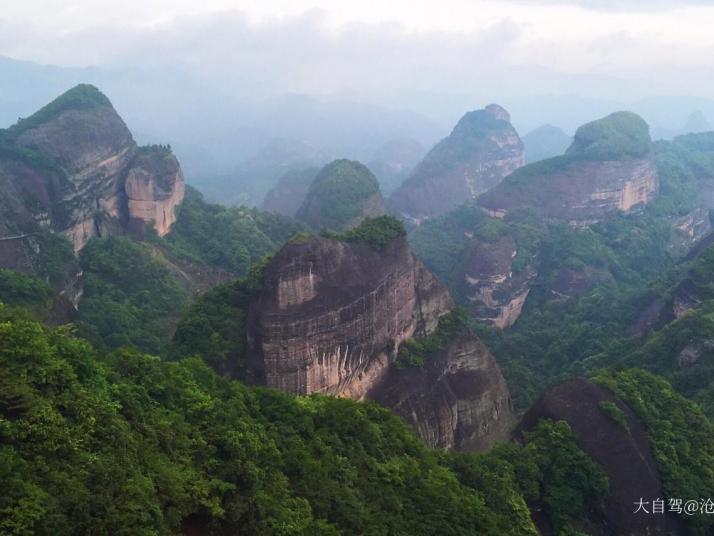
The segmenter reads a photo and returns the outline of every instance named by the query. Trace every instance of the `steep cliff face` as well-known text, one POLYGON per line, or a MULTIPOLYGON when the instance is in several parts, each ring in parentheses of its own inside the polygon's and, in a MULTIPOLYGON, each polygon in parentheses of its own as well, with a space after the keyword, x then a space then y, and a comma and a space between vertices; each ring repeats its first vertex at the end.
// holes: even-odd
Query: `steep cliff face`
POLYGON ((401 186, 391 196, 389 202, 390 209, 406 218, 416 222, 445 213, 467 201, 475 198, 500 182, 504 177, 525 164, 523 144, 511 124, 509 114, 498 105, 489 105, 485 109, 467 113, 458 123, 450 135, 435 146, 401 186))
POLYGON ((183 180, 176 160, 151 150, 138 149, 129 131, 106 97, 92 86, 80 85, 70 90, 35 114, 0 133, 0 167, 5 177, 21 195, 6 212, 8 219, 16 221, 19 226, 38 225, 63 233, 72 241, 75 251, 79 251, 92 236, 124 233, 130 220, 155 221, 159 233, 165 233, 173 221, 173 208, 183 198, 183 180))
POLYGON ((141 228, 148 222, 152 222, 159 236, 166 235, 175 221, 175 210, 184 198, 184 178, 178 162, 174 155, 168 149, 160 147, 149 147, 140 149, 139 153, 132 163, 128 171, 125 183, 125 190, 128 201, 129 226, 141 228))
POLYGON ((426 443, 432 447, 452 450, 471 451, 487 450, 497 442, 508 441, 513 423, 513 409, 506 383, 494 358, 481 341, 471 333, 466 333, 452 342, 422 368, 409 367, 402 369, 391 368, 386 376, 371 394, 375 400, 392 409, 415 428, 426 443))
POLYGON ((501 437, 511 415, 508 393, 498 367, 482 345, 472 334, 455 341, 425 370, 413 373, 419 385, 410 383, 411 373, 395 371, 392 365, 399 345, 408 338, 425 336, 436 328, 439 318, 454 306, 446 289, 411 252, 405 237, 399 236, 383 247, 315 237, 285 245, 266 267, 262 289, 250 304, 247 334, 249 377, 251 381, 299 394, 322 393, 363 400, 375 398, 392 401, 396 410, 413 423, 428 444, 450 448, 477 448, 501 437))
POLYGON ((548 159, 525 167, 510 175, 499 185, 479 198, 478 204, 494 216, 503 217, 507 212, 519 208, 526 208, 546 217, 562 219, 578 224, 587 224, 597 221, 609 212, 618 211, 628 212, 637 206, 649 203, 658 193, 659 183, 652 153, 648 126, 640 117, 627 112, 619 112, 581 127, 576 133, 573 143, 564 156, 548 159))
POLYGON ((412 336, 433 330, 440 316, 446 313, 453 305, 447 291, 413 255, 405 239, 399 237, 381 251, 364 244, 353 244, 312 236, 303 243, 290 243, 283 247, 266 268, 264 289, 250 308, 249 355, 253 360, 252 371, 259 383, 300 394, 319 392, 362 399, 377 380, 385 373, 390 361, 390 347, 412 336))
POLYGON ((685 533, 671 515, 633 515, 633 505, 642 497, 663 497, 662 484, 646 431, 635 414, 626 404, 610 391, 585 379, 574 379, 559 385, 544 394, 525 415, 520 426, 520 431, 533 429, 540 419, 563 420, 569 424, 575 434, 578 446, 604 468, 609 478, 609 493, 605 501, 605 520, 595 520, 596 524, 601 526, 604 534, 633 535, 648 534, 652 535, 681 534, 685 533), (617 422, 613 417, 614 411, 622 416, 622 422, 617 422))
POLYGON ((531 284, 537 275, 537 260, 532 257, 523 269, 514 272, 513 261, 518 252, 515 240, 507 233, 490 242, 477 241, 473 244, 466 266, 464 275, 468 299, 473 305, 479 318, 483 321, 501 329, 509 328, 518 318, 529 293, 531 284))
POLYGON ((303 202, 296 214, 296 218, 304 222, 315 229, 345 230, 356 226, 366 218, 384 215, 384 206, 377 179, 367 167, 356 161, 341 159, 332 162, 321 169, 311 184, 303 202))

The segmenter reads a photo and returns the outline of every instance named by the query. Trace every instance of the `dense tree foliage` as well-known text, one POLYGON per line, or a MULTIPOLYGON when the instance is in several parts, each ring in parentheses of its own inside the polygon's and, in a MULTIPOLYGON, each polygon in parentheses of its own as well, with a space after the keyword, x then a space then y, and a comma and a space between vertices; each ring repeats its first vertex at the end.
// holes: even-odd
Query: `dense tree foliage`
MULTIPOLYGON (((544 512, 557 535, 578 534, 576 527, 587 526, 594 512, 602 511, 604 499, 608 491, 608 479, 603 469, 578 448, 575 436, 566 422, 560 421, 541 420, 537 427, 523 436, 524 446, 515 443, 500 445, 488 453, 479 455, 459 454, 452 457, 451 465, 463 483, 482 491, 487 498, 487 504, 497 504, 506 519, 518 520, 524 499, 534 510, 544 512), (513 483, 518 493, 513 493, 513 483)), ((533 534, 532 529, 526 525, 515 527, 509 524, 499 528, 506 534, 514 530, 523 535, 533 534)))
POLYGON ((397 357, 394 364, 398 367, 421 367, 430 359, 434 357, 465 330, 468 322, 468 315, 465 309, 457 307, 439 318, 437 327, 431 334, 417 338, 410 338, 404 341, 399 347, 397 357))
POLYGON ((339 233, 332 231, 326 230, 321 233, 324 237, 355 243, 362 243, 371 245, 380 250, 397 238, 406 235, 406 231, 401 221, 391 216, 386 215, 373 218, 367 218, 361 222, 358 226, 339 233))
POLYGON ((250 300, 261 287, 263 269, 270 258, 266 257, 254 266, 245 278, 217 286, 195 300, 179 322, 169 349, 169 356, 173 359, 195 356, 199 356, 216 371, 235 377, 244 377, 245 369, 245 354, 246 322, 250 300))
MULTIPOLYGON (((606 370, 599 372, 595 379, 608 387, 632 407, 647 430, 662 480, 663 488, 667 498, 700 501, 714 496, 714 427, 698 406, 678 393, 663 379, 641 370, 629 369, 625 370, 606 370)), ((700 511, 694 515, 683 516, 697 534, 704 534, 714 523, 711 516, 700 511)))
POLYGON ((80 333, 98 346, 111 349, 126 345, 132 345, 142 350, 160 355, 173 334, 175 325, 182 313, 186 302, 186 293, 179 285, 167 266, 157 257, 153 257, 149 247, 123 237, 111 237, 104 239, 93 238, 81 252, 80 260, 84 275, 84 292, 77 321, 80 333))
POLYGON ((566 153, 582 158, 603 160, 620 158, 624 156, 642 156, 650 152, 651 140, 647 123, 635 113, 629 112, 616 112, 598 120, 582 125, 575 133, 573 143, 566 153))
POLYGON ((52 289, 49 284, 39 278, 21 273, 16 271, 4 269, 0 269, 0 301, 12 305, 31 307, 45 307, 52 297, 52 289))
POLYGON ((334 161, 322 168, 313 181, 309 188, 304 201, 297 213, 296 217, 317 229, 330 229, 338 231, 355 224, 363 213, 365 202, 376 196, 381 199, 379 184, 376 178, 368 168, 359 162, 343 159, 334 161))
POLYGON ((87 343, 69 336, 65 329, 52 329, 0 310, 0 471, 4 489, 0 499, 0 532, 11 534, 168 534, 180 531, 249 534, 515 534, 534 534, 519 492, 508 477, 489 484, 488 496, 466 483, 460 483, 441 454, 427 450, 399 418, 374 404, 321 396, 299 397, 222 380, 197 358, 168 363, 128 348, 101 357, 87 343), (500 496, 511 497, 511 506, 498 504, 500 496))
POLYGON ((226 207, 219 205, 206 203, 200 193, 187 187, 185 199, 178 209, 177 219, 170 232, 163 240, 154 236, 154 241, 167 250, 168 254, 173 257, 211 266, 242 275, 246 274, 251 265, 266 255, 273 253, 290 237, 303 229, 302 225, 287 217, 246 207, 226 207))

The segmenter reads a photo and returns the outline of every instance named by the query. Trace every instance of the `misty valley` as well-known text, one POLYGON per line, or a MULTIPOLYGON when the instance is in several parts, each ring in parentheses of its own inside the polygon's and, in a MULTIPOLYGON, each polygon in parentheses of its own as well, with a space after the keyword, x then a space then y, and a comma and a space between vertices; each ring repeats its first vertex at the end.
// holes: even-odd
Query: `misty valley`
MULTIPOLYGON (((714 534, 714 164, 714 100, 690 97, 656 114, 653 99, 596 101, 565 92, 561 97, 500 95, 484 82, 492 97, 448 101, 429 115, 426 95, 404 92, 405 106, 368 104, 354 95, 339 99, 288 93, 249 104, 229 96, 227 87, 189 82, 176 89, 138 71, 40 65, 5 57, 0 62, 0 196, 0 535, 269 535, 704 536, 714 534)), ((350 35, 371 39, 365 22, 350 35)), ((593 77, 592 86, 615 82, 593 77)))

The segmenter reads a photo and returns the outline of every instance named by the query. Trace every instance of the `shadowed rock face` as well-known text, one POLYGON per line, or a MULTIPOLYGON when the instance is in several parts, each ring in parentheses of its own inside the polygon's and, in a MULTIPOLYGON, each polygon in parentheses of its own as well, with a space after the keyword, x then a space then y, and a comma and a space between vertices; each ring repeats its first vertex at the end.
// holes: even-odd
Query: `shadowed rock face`
POLYGON ((537 275, 536 259, 531 260, 524 269, 514 274, 512 263, 517 253, 516 241, 509 235, 504 235, 492 242, 477 242, 473 247, 467 263, 464 278, 469 300, 481 320, 494 326, 503 329, 510 327, 518 318, 529 293, 531 284, 537 275))
POLYGON ((2 132, 4 149, 0 157, 0 169, 23 197, 8 210, 7 217, 25 226, 24 220, 64 233, 72 242, 78 252, 92 236, 126 232, 128 220, 154 221, 159 234, 165 234, 174 220, 173 209, 183 198, 183 178, 175 158, 150 149, 138 149, 126 126, 106 98, 93 86, 80 85, 64 94, 33 116, 2 132))
POLYGON ((389 206, 392 210, 417 223, 424 219, 445 213, 469 200, 473 199, 500 182, 504 177, 525 164, 523 144, 511 124, 509 114, 498 105, 490 105, 484 109, 467 113, 458 123, 450 135, 435 146, 401 186, 390 197, 389 206))
POLYGON ((423 370, 410 373, 394 371, 392 366, 398 345, 407 338, 424 336, 436 328, 439 318, 454 306, 445 288, 412 253, 404 237, 397 238, 382 249, 313 236, 302 242, 286 244, 265 269, 263 289, 250 304, 247 339, 250 381, 298 394, 321 393, 360 399, 376 399, 393 402, 396 411, 413 424, 428 444, 448 448, 480 448, 501 437, 512 415, 505 383, 495 362, 475 336, 468 335, 454 342, 423 370))
POLYGON ((602 528, 601 534, 634 535, 664 535, 685 533, 671 515, 634 515, 633 505, 641 498, 663 497, 662 485, 645 431, 634 413, 626 404, 610 391, 587 380, 581 378, 568 381, 553 388, 541 397, 525 415, 520 426, 520 431, 532 430, 542 418, 566 421, 573 430, 579 447, 606 470, 609 481, 609 494, 605 501, 605 520, 596 520, 602 528), (627 418, 627 429, 618 424, 598 406, 605 401, 615 403, 627 418))
POLYGON ((503 217, 510 211, 520 208, 528 209, 545 217, 564 219, 576 224, 589 224, 597 221, 609 212, 618 211, 627 212, 654 199, 660 189, 652 153, 648 126, 640 117, 627 112, 620 112, 581 127, 576 134, 573 143, 564 156, 548 159, 525 167, 512 174, 497 186, 478 199, 478 204, 494 216, 503 217))
POLYGON ((426 443, 431 447, 465 451, 477 451, 489 449, 497 442, 508 440, 513 423, 513 409, 506 383, 494 358, 481 341, 471 333, 466 333, 449 344, 435 359, 431 360, 422 368, 391 369, 379 386, 371 394, 371 398, 392 409, 415 428, 426 443))

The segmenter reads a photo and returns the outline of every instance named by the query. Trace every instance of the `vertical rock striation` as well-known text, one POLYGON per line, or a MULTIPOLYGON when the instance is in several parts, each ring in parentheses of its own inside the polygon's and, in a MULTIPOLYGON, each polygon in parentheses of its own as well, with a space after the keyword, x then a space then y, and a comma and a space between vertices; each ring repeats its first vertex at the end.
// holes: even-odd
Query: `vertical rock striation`
POLYGON ((425 441, 433 446, 464 449, 481 448, 502 437, 512 415, 507 387, 495 362, 475 336, 468 334, 455 341, 424 369, 410 373, 398 371, 392 366, 399 344, 408 338, 425 336, 436 329, 439 318, 454 306, 445 288, 413 254, 402 235, 380 249, 370 245, 315 237, 289 243, 281 249, 266 267, 263 288, 250 304, 247 341, 250 381, 298 394, 322 393, 358 399, 376 399, 389 404, 415 427, 425 441), (418 383, 409 381, 411 373, 418 383))
POLYGON ((596 222, 609 213, 618 211, 627 212, 652 201, 659 192, 659 182, 652 152, 648 125, 638 116, 628 112, 619 112, 585 125, 577 131, 573 142, 565 155, 545 160, 526 166, 510 175, 501 183, 479 198, 478 204, 489 213, 502 218, 510 211, 517 209, 527 209, 545 217, 562 219, 581 226, 596 222))

